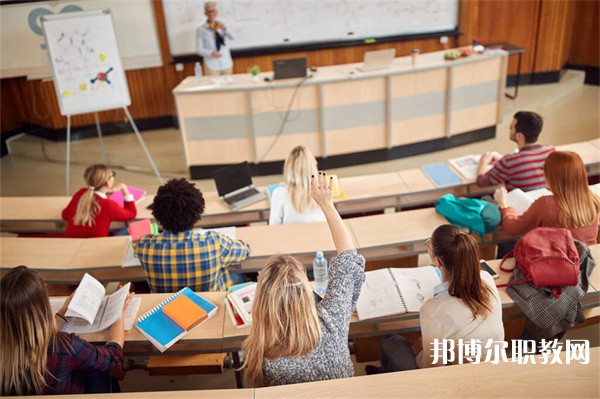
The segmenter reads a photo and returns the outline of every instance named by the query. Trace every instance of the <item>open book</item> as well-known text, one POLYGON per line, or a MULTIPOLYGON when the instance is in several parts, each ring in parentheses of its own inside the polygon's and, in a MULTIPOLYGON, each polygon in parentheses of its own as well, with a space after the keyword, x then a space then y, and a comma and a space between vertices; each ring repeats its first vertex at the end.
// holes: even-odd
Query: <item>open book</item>
POLYGON ((433 297, 434 289, 442 280, 433 265, 413 268, 389 268, 366 272, 366 280, 362 288, 356 307, 358 318, 361 320, 403 313, 418 312, 425 301, 433 297))
MULTIPOLYGON (((474 180, 477 178, 477 174, 480 160, 481 158, 481 154, 472 154, 461 157, 448 160, 449 164, 453 166, 466 180, 474 180)), ((500 159, 502 155, 497 152, 492 152, 492 155, 500 159)))
POLYGON ((515 189, 507 194, 507 201, 506 205, 515 208, 518 215, 522 214, 539 198, 543 196, 553 195, 552 192, 545 188, 543 188, 527 192, 524 192, 520 189, 515 189))
MULTIPOLYGON (((86 273, 79 285, 76 292, 68 306, 65 316, 69 319, 60 330, 70 333, 93 333, 103 331, 107 329, 120 319, 122 310, 130 287, 130 283, 125 285, 111 295, 105 296, 106 291, 104 287, 100 282, 90 275, 86 273)), ((130 302, 126 311, 125 320, 125 330, 131 329, 136 314, 141 302, 141 297, 134 297, 130 302)), ((60 309, 65 299, 58 298, 51 298, 51 307, 60 309)))

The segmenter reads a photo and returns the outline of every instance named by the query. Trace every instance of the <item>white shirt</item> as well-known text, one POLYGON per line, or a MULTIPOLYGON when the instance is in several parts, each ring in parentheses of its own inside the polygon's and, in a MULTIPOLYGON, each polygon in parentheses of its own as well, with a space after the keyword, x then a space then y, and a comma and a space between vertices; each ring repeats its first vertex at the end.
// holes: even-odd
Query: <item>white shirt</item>
POLYGON ((209 26, 207 22, 198 28, 197 33, 197 48, 199 55, 203 56, 204 63, 206 68, 217 71, 227 70, 233 66, 233 63, 228 45, 228 41, 233 39, 233 36, 229 28, 225 31, 219 29, 218 32, 223 37, 225 42, 220 49, 221 57, 216 58, 212 56, 212 53, 217 50, 214 34, 214 31, 209 26))
POLYGON ((269 222, 270 225, 277 224, 291 224, 296 223, 319 222, 326 221, 324 214, 318 206, 309 209, 302 213, 297 212, 290 199, 287 188, 288 187, 282 186, 275 189, 270 199, 271 204, 269 222))
MULTIPOLYGON (((492 303, 492 310, 485 319, 479 316, 474 320, 470 309, 461 299, 449 295, 447 282, 442 283, 435 288, 434 298, 430 299, 423 304, 420 313, 420 321, 423 343, 423 350, 417 357, 417 366, 422 367, 431 367, 434 353, 433 345, 434 339, 449 339, 454 340, 456 357, 458 353, 457 346, 459 339, 467 340, 474 339, 480 340, 482 347, 482 363, 485 359, 486 351, 485 346, 489 339, 496 341, 504 341, 504 330, 502 318, 502 308, 498 290, 491 276, 486 271, 481 271, 482 281, 490 287, 493 293, 492 303)), ((441 359, 437 364, 433 366, 441 365, 441 359)))

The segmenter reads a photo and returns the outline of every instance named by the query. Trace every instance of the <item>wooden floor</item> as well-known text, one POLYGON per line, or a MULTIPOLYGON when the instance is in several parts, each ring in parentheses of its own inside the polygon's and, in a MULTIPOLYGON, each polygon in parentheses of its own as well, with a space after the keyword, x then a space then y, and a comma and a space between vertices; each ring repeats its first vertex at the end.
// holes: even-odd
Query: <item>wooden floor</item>
MULTIPOLYGON (((583 73, 578 71, 568 71, 558 84, 539 85, 522 87, 516 100, 505 99, 503 123, 498 126, 496 138, 448 150, 391 161, 337 169, 332 171, 341 176, 351 176, 386 172, 412 168, 458 156, 492 150, 507 153, 515 150, 515 145, 508 140, 508 127, 515 112, 519 110, 530 110, 540 113, 544 118, 545 126, 539 141, 546 143, 558 145, 600 137, 600 88, 583 84, 583 73)), ((51 142, 28 136, 21 136, 9 141, 11 154, 0 159, 0 196, 24 196, 65 195, 65 144, 51 142)), ((105 141, 109 154, 109 162, 117 171, 117 180, 155 192, 158 184, 133 133, 107 137, 105 141)), ((214 375, 168 376, 148 376, 144 370, 129 371, 121 386, 124 391, 146 391, 235 388, 234 372, 230 369, 221 374, 214 375)), ((165 129, 143 132, 143 136, 164 177, 188 177, 178 129, 165 129)), ((83 171, 88 164, 102 161, 97 139, 76 141, 72 145, 72 157, 71 192, 81 187, 83 171)), ((567 339, 589 339, 592 346, 600 346, 600 329, 597 325, 568 332, 567 339)), ((255 184, 263 185, 281 181, 281 175, 254 178, 255 184)), ((195 181, 201 190, 215 190, 213 180, 195 181)), ((363 375, 366 362, 354 365, 357 375, 363 375)), ((144 359, 132 359, 141 363, 144 359)))

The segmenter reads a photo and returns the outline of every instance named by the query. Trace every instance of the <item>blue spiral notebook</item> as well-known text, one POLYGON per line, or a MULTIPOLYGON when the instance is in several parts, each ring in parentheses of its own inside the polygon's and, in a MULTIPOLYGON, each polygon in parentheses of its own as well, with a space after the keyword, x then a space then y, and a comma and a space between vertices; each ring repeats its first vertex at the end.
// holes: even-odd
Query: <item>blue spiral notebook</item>
POLYGON ((205 321, 209 319, 217 313, 217 307, 213 304, 199 296, 188 287, 185 287, 140 317, 136 324, 136 328, 162 353, 189 332, 184 329, 177 324, 161 310, 164 306, 180 295, 185 295, 196 304, 204 309, 208 315, 205 321))
POLYGON ((421 168, 431 181, 438 187, 453 185, 462 183, 462 179, 449 167, 447 163, 439 163, 437 164, 428 165, 421 167, 421 168))

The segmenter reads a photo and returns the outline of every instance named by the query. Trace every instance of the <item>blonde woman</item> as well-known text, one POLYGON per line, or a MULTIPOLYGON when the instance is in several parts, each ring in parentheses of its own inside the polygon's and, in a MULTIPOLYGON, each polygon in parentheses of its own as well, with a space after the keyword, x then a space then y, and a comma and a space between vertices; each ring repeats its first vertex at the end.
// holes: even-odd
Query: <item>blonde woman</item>
POLYGON ((53 316, 44 281, 38 273, 24 266, 19 266, 6 273, 0 281, 0 311, 2 315, 0 319, 0 377, 1 395, 63 394, 80 394, 86 392, 110 392, 110 369, 118 365, 123 357, 124 331, 124 312, 134 293, 130 293, 123 308, 121 318, 109 329, 107 343, 104 347, 96 347, 75 335, 58 332, 66 320, 65 315, 71 296, 67 299, 61 309, 53 316))
POLYGON ((109 235, 110 223, 114 221, 127 221, 134 218, 137 212, 133 196, 124 183, 114 184, 116 174, 104 164, 95 164, 87 168, 84 173, 84 177, 87 187, 80 189, 72 198, 69 204, 62 212, 62 218, 67 221, 66 236, 73 238, 103 237, 109 235), (124 207, 108 199, 108 195, 121 190, 124 195, 124 207))
POLYGON ((311 151, 305 147, 299 146, 294 148, 286 160, 284 166, 284 172, 285 186, 279 187, 275 189, 270 199, 271 205, 270 211, 269 224, 287 224, 325 221, 325 217, 323 213, 311 197, 310 188, 310 176, 317 173, 317 162, 311 151))
POLYGON ((573 152, 561 151, 555 151, 548 156, 544 165, 544 174, 548 188, 554 195, 541 197, 534 202, 525 213, 519 216, 513 207, 506 207, 506 190, 503 186, 496 190, 494 197, 501 209, 503 230, 512 235, 521 235, 537 227, 563 227, 570 230, 574 238, 588 245, 592 245, 597 243, 600 209, 600 198, 590 191, 585 166, 579 155, 573 152))
POLYGON ((312 196, 326 217, 338 254, 330 263, 327 290, 323 299, 317 305, 303 265, 291 256, 279 255, 272 257, 259 274, 257 288, 252 310, 253 322, 248 337, 244 342, 246 378, 253 386, 269 386, 350 377, 355 375, 348 347, 349 318, 353 311, 364 280, 364 258, 356 252, 351 236, 332 202, 332 183, 325 173, 319 173, 318 177, 311 177, 311 188, 312 196))

